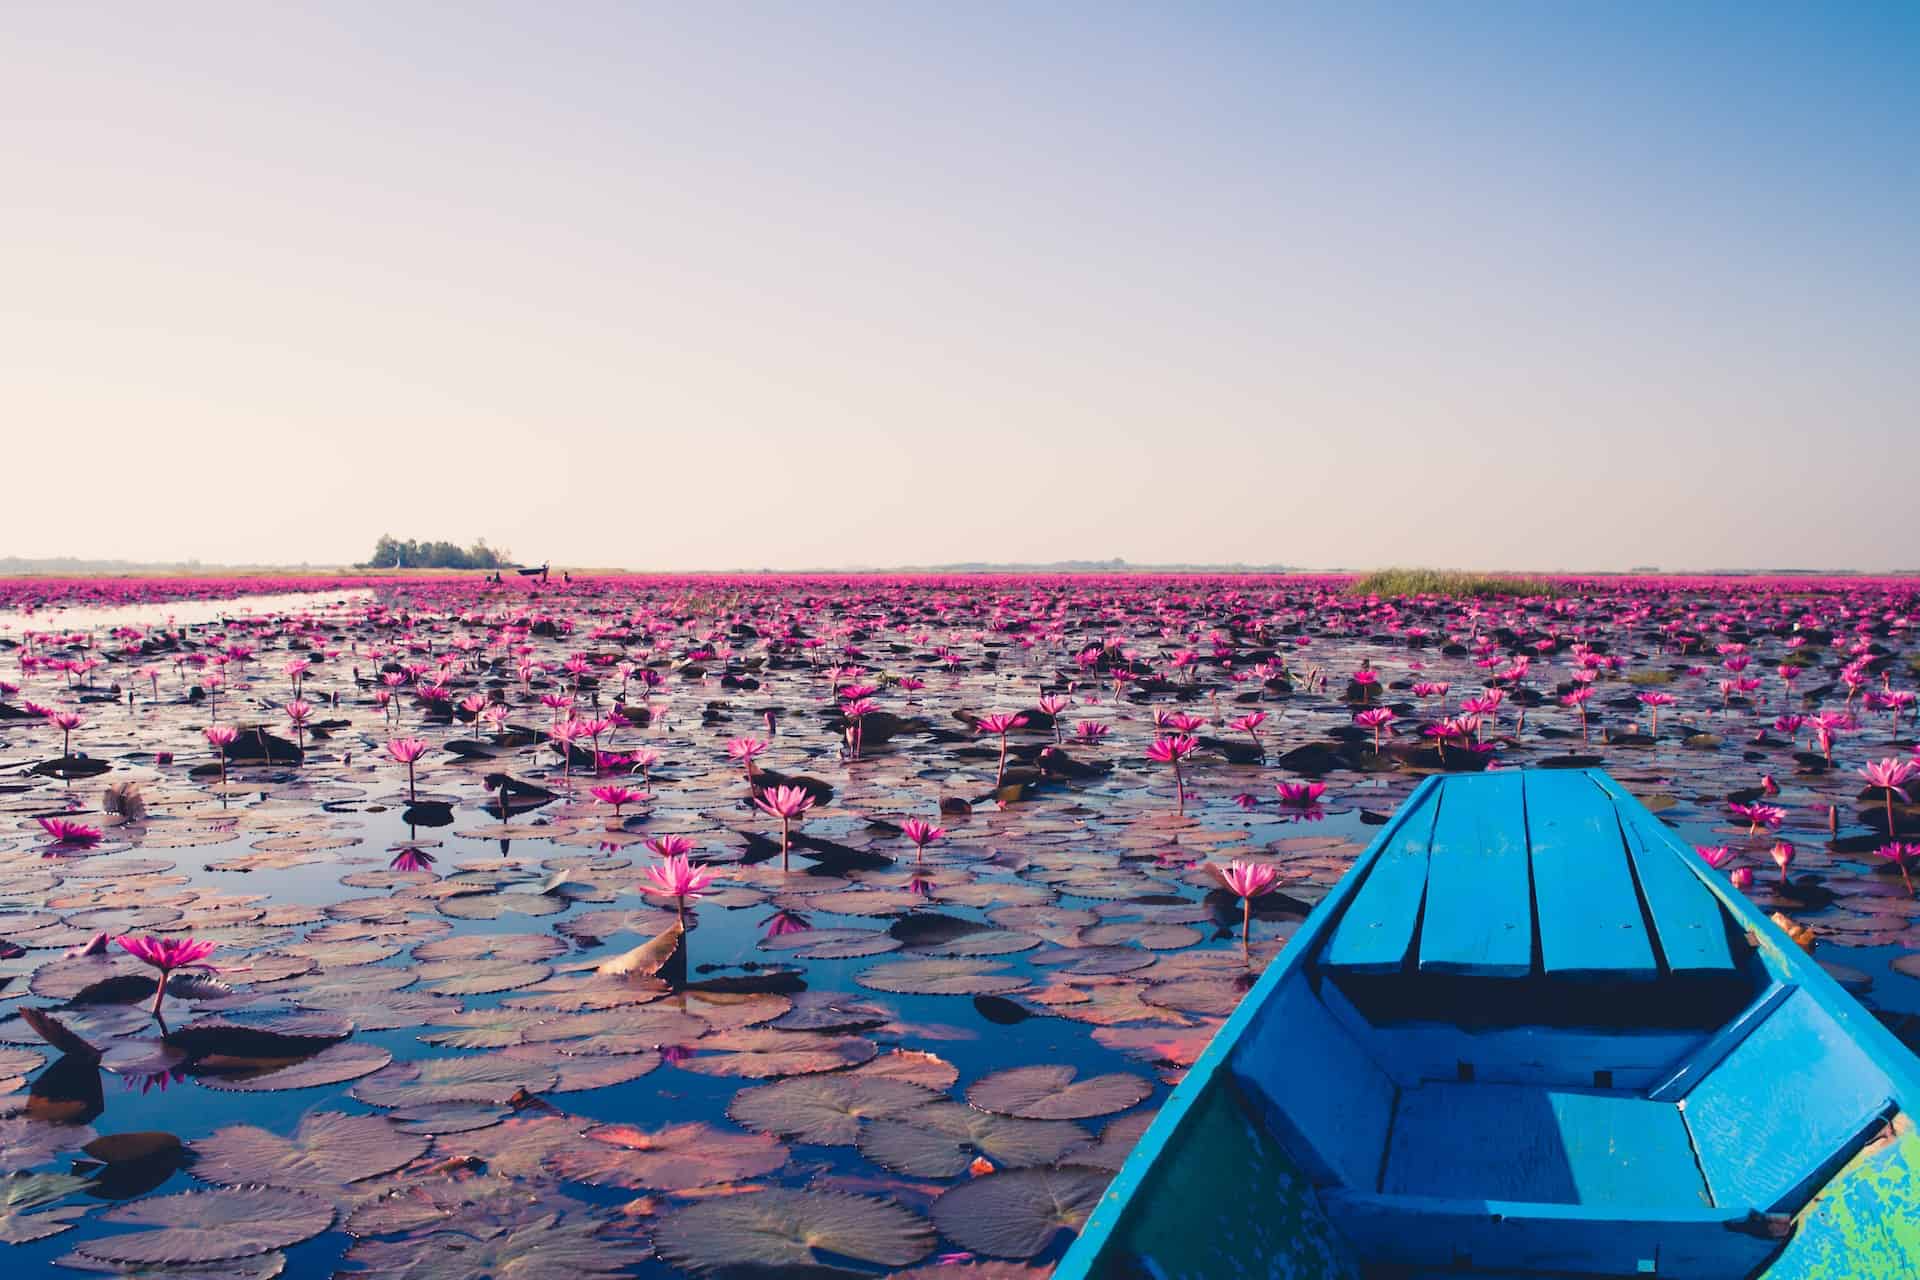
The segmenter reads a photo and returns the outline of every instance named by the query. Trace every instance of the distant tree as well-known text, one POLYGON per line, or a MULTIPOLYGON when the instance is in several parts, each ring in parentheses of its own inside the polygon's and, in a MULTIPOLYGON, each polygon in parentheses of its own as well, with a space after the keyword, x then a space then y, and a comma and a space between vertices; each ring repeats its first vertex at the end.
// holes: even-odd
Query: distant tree
POLYGON ((355 567, 370 568, 496 569, 510 566, 510 557, 489 547, 483 537, 472 546, 464 549, 448 541, 399 540, 386 533, 378 539, 370 559, 355 567))

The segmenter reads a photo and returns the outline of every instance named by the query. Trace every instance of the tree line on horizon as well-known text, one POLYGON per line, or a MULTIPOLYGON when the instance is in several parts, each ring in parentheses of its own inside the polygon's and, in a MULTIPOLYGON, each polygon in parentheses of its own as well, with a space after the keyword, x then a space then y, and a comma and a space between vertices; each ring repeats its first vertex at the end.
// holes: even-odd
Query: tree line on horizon
POLYGON ((411 568, 460 569, 497 569, 513 567, 509 552, 491 549, 483 537, 466 549, 445 540, 421 542, 410 539, 401 540, 384 533, 378 540, 369 559, 354 567, 366 569, 411 568))

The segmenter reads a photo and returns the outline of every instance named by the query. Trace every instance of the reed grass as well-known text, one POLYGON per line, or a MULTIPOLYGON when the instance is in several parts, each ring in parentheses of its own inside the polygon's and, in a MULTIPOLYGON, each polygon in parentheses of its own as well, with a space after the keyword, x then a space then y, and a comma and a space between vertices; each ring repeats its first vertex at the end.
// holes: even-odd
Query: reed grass
POLYGON ((1386 596, 1410 596, 1421 595, 1454 598, 1549 597, 1559 594, 1555 584, 1546 578, 1521 575, 1472 573, 1463 571, 1407 568, 1386 568, 1366 574, 1355 581, 1351 590, 1358 594, 1386 596))

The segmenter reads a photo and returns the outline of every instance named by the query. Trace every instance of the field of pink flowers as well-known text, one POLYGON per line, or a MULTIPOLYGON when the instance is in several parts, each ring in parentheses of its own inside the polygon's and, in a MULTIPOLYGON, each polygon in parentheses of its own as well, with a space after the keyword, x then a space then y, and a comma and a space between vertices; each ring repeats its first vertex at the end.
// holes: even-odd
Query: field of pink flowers
POLYGON ((1359 595, 1350 577, 589 576, 490 583, 476 577, 0 580, 0 1169, 0 1236, 21 1264, 135 1275, 517 1277, 716 1274, 1043 1277, 1185 1066, 1397 805, 1431 772, 1583 764, 1605 767, 1763 907, 1789 918, 1819 958, 1909 1043, 1920 1043, 1919 859, 1920 579, 1562 577, 1551 596, 1473 600, 1359 595))

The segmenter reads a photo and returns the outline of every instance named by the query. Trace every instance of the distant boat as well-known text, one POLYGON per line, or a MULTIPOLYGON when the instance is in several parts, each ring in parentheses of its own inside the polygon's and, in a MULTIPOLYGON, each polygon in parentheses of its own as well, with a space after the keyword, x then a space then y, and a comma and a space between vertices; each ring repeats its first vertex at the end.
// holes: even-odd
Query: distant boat
POLYGON ((1437 1280, 1441 1277, 1645 1276, 1797 1280, 1920 1276, 1920 1061, 1769 920, 1602 770, 1546 769, 1432 777, 1420 786, 1223 1025, 1135 1148, 1055 1273, 1055 1280, 1219 1280, 1226 1277, 1437 1280))

